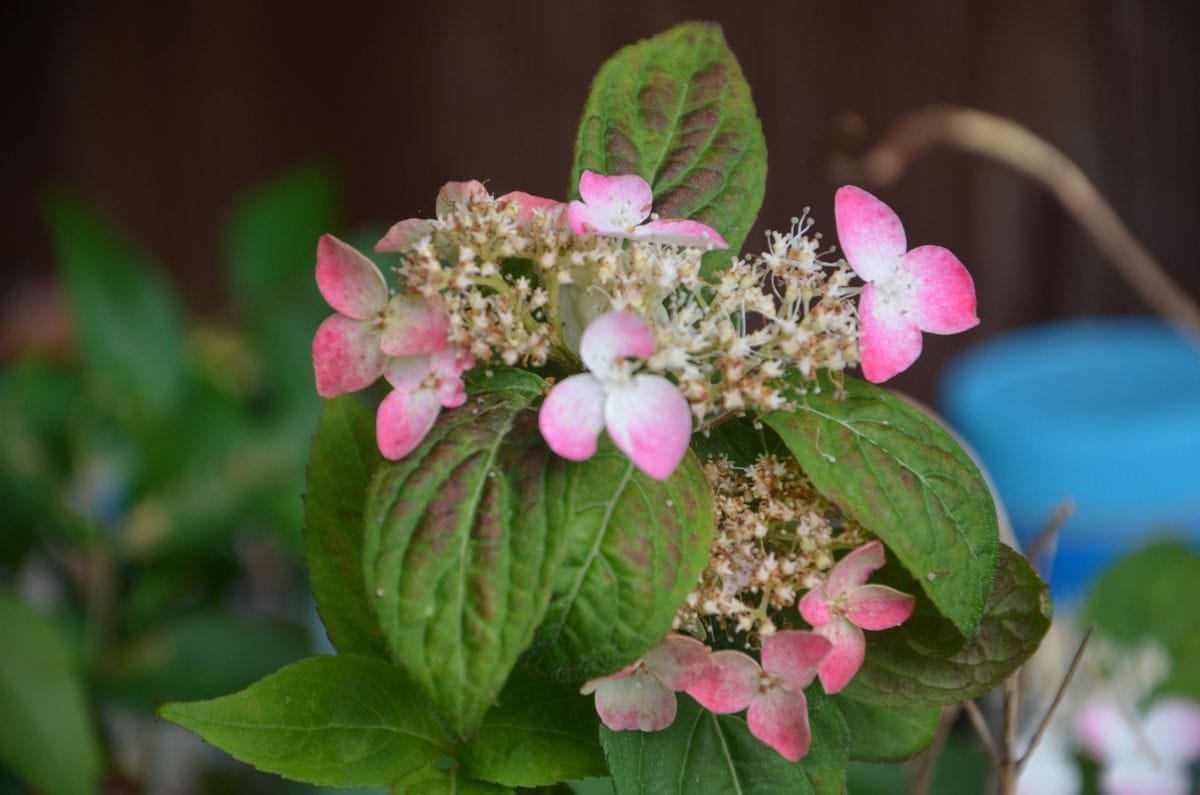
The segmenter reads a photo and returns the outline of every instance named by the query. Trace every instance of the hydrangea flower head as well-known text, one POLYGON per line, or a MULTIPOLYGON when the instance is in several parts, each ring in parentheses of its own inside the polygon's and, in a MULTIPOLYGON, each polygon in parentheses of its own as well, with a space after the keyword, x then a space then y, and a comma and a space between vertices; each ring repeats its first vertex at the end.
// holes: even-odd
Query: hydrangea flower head
POLYGON ((672 633, 641 659, 614 674, 587 681, 580 690, 585 696, 595 691, 597 711, 606 727, 615 731, 636 729, 645 732, 666 729, 675 719, 677 708, 676 692, 690 687, 708 659, 709 649, 702 642, 686 636, 672 633))
POLYGON ((911 616, 915 602, 914 597, 884 585, 867 585, 866 581, 874 571, 885 564, 885 555, 882 543, 876 540, 857 548, 839 561, 822 584, 806 593, 799 602, 800 615, 814 627, 813 631, 831 641, 831 652, 822 661, 817 671, 826 693, 836 693, 846 686, 860 668, 865 657, 865 638, 862 630, 880 630, 898 626, 911 616))
POLYGON ((656 219, 643 223, 650 217, 653 197, 649 182, 637 175, 604 176, 585 170, 581 176, 579 188, 582 201, 572 201, 568 207, 568 217, 573 230, 580 235, 593 234, 700 248, 712 247, 726 249, 729 245, 717 231, 706 225, 696 221, 678 219, 656 219))
POLYGON ((713 652, 686 692, 704 707, 715 713, 734 713, 748 708, 747 721, 750 732, 790 761, 797 761, 807 754, 812 739, 804 690, 815 678, 818 664, 832 650, 828 639, 811 632, 788 630, 775 633, 764 640, 761 651, 762 665, 743 652, 728 650, 713 652))
POLYGON ((677 387, 664 377, 643 373, 634 375, 628 357, 648 358, 656 352, 654 330, 645 319, 628 312, 610 312, 594 320, 583 333, 580 346, 581 357, 590 372, 570 376, 554 386, 542 405, 539 415, 539 427, 550 448, 561 457, 576 461, 588 460, 595 452, 600 431, 606 428, 615 445, 649 476, 658 479, 668 478, 685 455, 692 431, 690 406, 677 387))
POLYGON ((922 246, 908 251, 903 225, 893 210, 870 193, 851 185, 838 189, 835 199, 835 217, 838 236, 847 262, 866 284, 858 306, 862 327, 860 342, 864 377, 875 384, 885 381, 909 367, 918 357, 922 348, 921 333, 954 334, 977 325, 975 288, 969 272, 949 250, 939 246, 922 246))

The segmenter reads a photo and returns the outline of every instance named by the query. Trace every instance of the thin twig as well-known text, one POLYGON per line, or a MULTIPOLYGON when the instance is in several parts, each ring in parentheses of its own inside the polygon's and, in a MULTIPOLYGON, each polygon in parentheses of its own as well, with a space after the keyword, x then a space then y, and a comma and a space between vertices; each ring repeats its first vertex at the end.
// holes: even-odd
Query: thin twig
POLYGON ((1200 334, 1200 308, 1136 239, 1081 169, 1061 151, 1012 120, 966 108, 951 106, 937 106, 911 113, 894 126, 879 144, 852 167, 853 177, 878 185, 889 185, 898 179, 918 155, 937 146, 949 146, 997 160, 1046 187, 1086 231, 1147 305, 1164 317, 1195 334, 1200 334))
POLYGON ((1067 499, 1056 507, 1042 530, 1029 547, 1026 555, 1030 561, 1035 561, 1076 511, 1076 503, 1071 499, 1067 499))
POLYGON ((912 795, 929 795, 936 774, 938 762, 961 709, 961 705, 954 705, 943 710, 940 720, 938 729, 929 747, 912 762, 912 795))
POLYGON ((981 712, 973 700, 967 700, 962 703, 963 708, 980 739, 989 757, 994 765, 1000 765, 1001 757, 981 712))
POLYGON ((1052 702, 1043 717, 1032 737, 1026 750, 1017 763, 1017 773, 1021 771, 1040 743, 1048 728, 1055 713, 1059 707, 1071 682, 1075 675, 1083 658, 1085 650, 1095 630, 1094 624, 1087 630, 1076 651, 1052 702))
POLYGON ((1014 748, 1018 714, 1020 683, 1020 672, 1019 670, 1004 681, 1003 721, 1002 730, 1002 747, 1000 751, 1000 762, 996 767, 996 782, 999 795, 1011 795, 1016 791, 1017 763, 1014 748))

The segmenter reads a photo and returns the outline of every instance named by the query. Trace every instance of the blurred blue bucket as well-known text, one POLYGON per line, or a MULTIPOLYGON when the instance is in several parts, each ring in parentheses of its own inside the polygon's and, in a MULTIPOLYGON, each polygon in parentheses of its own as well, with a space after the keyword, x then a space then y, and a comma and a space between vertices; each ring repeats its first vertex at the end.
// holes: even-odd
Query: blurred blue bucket
POLYGON ((1161 321, 1139 318, 1111 318, 1068 322, 1026 329, 986 342, 953 362, 942 383, 941 402, 946 417, 975 448, 993 477, 1020 541, 1028 546, 1063 500, 1074 499, 1078 509, 1061 531, 1050 580, 1056 600, 1078 597, 1104 567, 1147 537, 1160 533, 1180 535, 1200 543, 1200 343, 1161 321))

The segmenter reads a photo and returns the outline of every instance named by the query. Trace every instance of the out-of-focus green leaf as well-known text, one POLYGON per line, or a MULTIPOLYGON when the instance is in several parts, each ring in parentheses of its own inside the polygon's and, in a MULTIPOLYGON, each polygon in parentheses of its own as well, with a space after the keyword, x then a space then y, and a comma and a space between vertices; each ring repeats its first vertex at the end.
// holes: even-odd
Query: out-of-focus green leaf
POLYGON ((0 763, 12 770, 34 789, 57 795, 86 795, 95 791, 101 763, 97 740, 87 712, 82 684, 68 648, 52 626, 42 618, 8 597, 0 596, 0 638, 4 638, 5 648, 0 655, 0 763))
POLYGON ((69 196, 55 192, 46 203, 46 213, 60 269, 70 301, 75 340, 84 359, 85 375, 113 407, 126 407, 126 413, 133 418, 139 410, 159 419, 176 410, 184 384, 185 350, 180 306, 165 280, 136 248, 69 196))

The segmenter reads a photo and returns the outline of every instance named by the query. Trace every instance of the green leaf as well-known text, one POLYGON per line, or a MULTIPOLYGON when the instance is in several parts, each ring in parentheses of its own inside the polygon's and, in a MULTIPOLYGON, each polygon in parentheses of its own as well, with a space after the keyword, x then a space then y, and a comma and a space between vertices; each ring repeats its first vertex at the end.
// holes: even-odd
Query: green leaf
POLYGON ((592 459, 577 463, 556 460, 547 485, 547 512, 552 527, 562 529, 568 548, 554 584, 552 601, 530 653, 539 667, 557 678, 575 681, 615 672, 648 650, 669 631, 672 619, 707 564, 709 547, 714 532, 711 489, 697 457, 689 451, 672 476, 664 481, 653 480, 636 469, 628 458, 605 439, 592 459))
POLYGON ((519 666, 512 674, 496 706, 487 713, 477 735, 461 751, 459 758, 468 774, 474 778, 512 786, 527 787, 550 785, 564 780, 606 775, 607 771, 598 736, 599 721, 592 698, 581 696, 577 686, 559 683, 519 666))
POLYGON ((306 561, 318 610, 333 645, 342 652, 387 656, 386 642, 374 618, 363 575, 364 512, 367 490, 375 471, 382 461, 375 438, 375 422, 370 413, 349 396, 342 396, 325 403, 313 440, 304 505, 305 515, 303 535, 306 561))
POLYGON ((159 715, 195 733, 237 759, 262 770, 302 782, 333 786, 389 786, 406 774, 430 764, 445 752, 446 744, 436 720, 411 683, 391 664, 375 658, 351 655, 315 657, 290 665, 236 694, 208 701, 166 704, 159 715))
POLYGON ((34 789, 58 795, 84 795, 95 792, 101 761, 95 733, 86 708, 84 692, 76 666, 65 643, 45 619, 9 598, 0 596, 0 637, 5 638, 9 648, 0 656, 0 760, 0 767, 7 767, 34 789))
POLYGON ((1016 670, 1033 654, 1050 625, 1051 607, 1047 588, 1022 555, 1003 545, 1000 549, 1000 562, 982 620, 972 641, 954 653, 944 656, 932 652, 922 632, 905 624, 893 630, 867 633, 867 652, 863 666, 844 692, 851 698, 885 706, 938 707, 954 704, 986 694, 1016 670))
POLYGON ((1196 585, 1200 580, 1200 553, 1183 541, 1161 540, 1142 547, 1110 567, 1093 586, 1086 608, 1088 621, 1094 623, 1101 634, 1128 646, 1134 646, 1147 642, 1159 643, 1171 659, 1172 671, 1161 689, 1200 699, 1200 612, 1178 608, 1194 599, 1196 585))
POLYGON ((476 367, 464 373, 464 382, 469 394, 473 396, 491 392, 503 392, 518 393, 528 397, 532 400, 541 397, 545 389, 545 381, 535 374, 525 370, 503 367, 476 367))
POLYGON ((915 707, 884 707, 855 700, 839 694, 832 698, 847 723, 851 740, 849 753, 851 759, 870 762, 895 763, 906 761, 924 750, 932 741, 940 723, 941 710, 937 708, 915 707))
POLYGON ((744 467, 754 464, 761 455, 787 456, 786 448, 776 434, 754 416, 743 416, 730 418, 713 428, 706 434, 697 434, 691 445, 703 461, 708 461, 724 454, 735 466, 744 467))
POLYGON ((991 494, 977 467, 959 445, 938 423, 892 393, 847 376, 843 399, 826 379, 819 393, 810 390, 793 412, 770 412, 761 419, 778 433, 815 486, 846 515, 880 538, 923 587, 935 606, 968 639, 973 636, 983 613, 997 561, 998 535, 997 515, 991 494))
POLYGON ((397 783, 391 791, 392 795, 512 795, 513 790, 505 786, 470 779, 460 768, 454 767, 443 769, 439 767, 427 767, 406 776, 397 783))
POLYGON ((742 715, 713 715, 687 696, 679 695, 679 711, 673 724, 665 730, 649 733, 601 729, 601 740, 605 748, 617 795, 704 795, 796 793, 800 795, 832 795, 845 792, 848 738, 845 722, 835 706, 814 688, 807 691, 812 742, 808 756, 792 764, 751 734, 742 715))
POLYGON ((181 311, 167 282, 139 251, 68 195, 53 194, 46 203, 47 220, 70 303, 75 338, 84 361, 86 376, 109 402, 130 408, 130 413, 147 412, 158 419, 171 412, 180 400, 184 378, 184 347, 181 311))
POLYGON ((562 552, 562 534, 547 523, 544 492, 550 454, 538 434, 536 413, 528 409, 532 397, 524 391, 498 391, 478 395, 461 408, 444 414, 420 446, 402 460, 378 468, 367 501, 364 564, 366 585, 392 655, 413 677, 451 727, 465 737, 478 726, 543 617, 562 552))
POLYGON ((651 184, 655 200, 654 210, 663 218, 689 218, 708 224, 723 234, 731 250, 711 252, 705 258, 706 271, 727 267, 731 255, 738 252, 757 216, 764 194, 767 165, 765 141, 747 82, 718 25, 692 22, 679 25, 657 36, 623 48, 603 65, 594 79, 577 134, 570 194, 577 198, 579 179, 585 169, 606 175, 639 174, 651 184))

